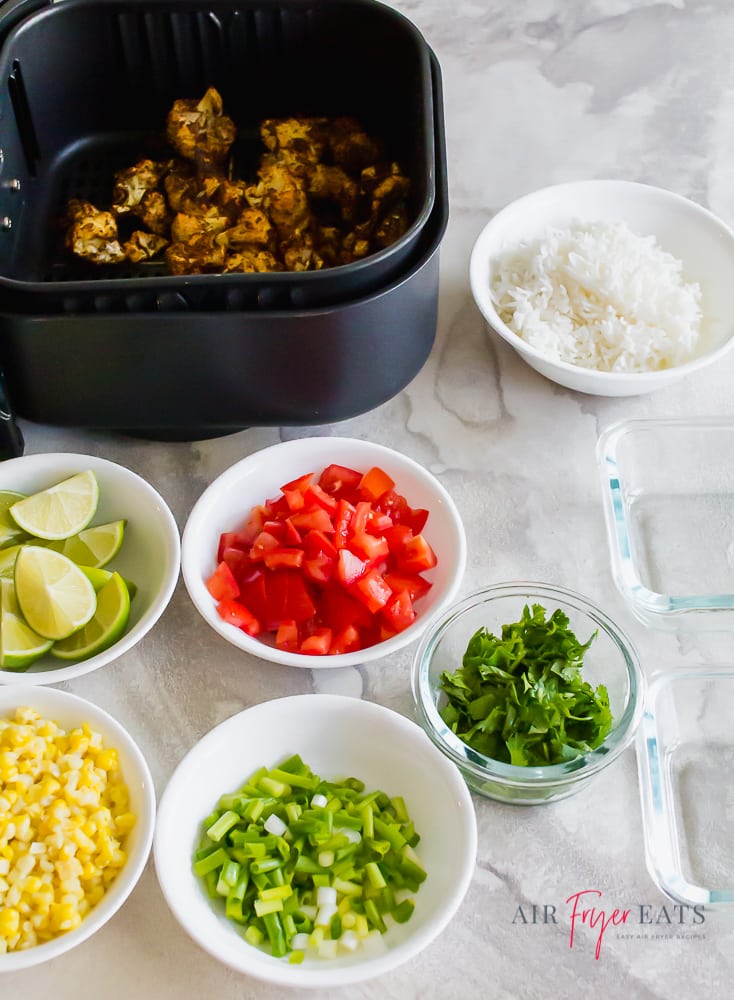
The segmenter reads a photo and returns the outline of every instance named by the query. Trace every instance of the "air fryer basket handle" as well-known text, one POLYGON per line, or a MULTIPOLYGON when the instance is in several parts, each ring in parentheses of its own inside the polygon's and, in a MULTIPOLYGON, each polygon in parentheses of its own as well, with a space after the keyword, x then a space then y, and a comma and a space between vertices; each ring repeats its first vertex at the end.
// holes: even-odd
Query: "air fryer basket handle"
POLYGON ((22 456, 24 449, 24 441, 22 433, 17 423, 7 394, 4 374, 0 370, 0 460, 22 456))

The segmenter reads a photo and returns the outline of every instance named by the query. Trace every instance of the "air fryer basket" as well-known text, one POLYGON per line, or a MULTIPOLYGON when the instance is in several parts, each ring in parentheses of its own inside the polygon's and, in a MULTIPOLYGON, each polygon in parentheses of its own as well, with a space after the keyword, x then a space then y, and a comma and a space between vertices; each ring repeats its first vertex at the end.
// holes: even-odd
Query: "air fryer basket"
POLYGON ((376 0, 62 0, 34 11, 32 0, 16 0, 0 8, 0 119, 2 123, 0 190, 0 294, 13 312, 67 313, 90 307, 85 300, 97 296, 111 312, 129 307, 132 294, 139 309, 277 309, 330 304, 378 289, 404 270, 430 216, 435 196, 431 52, 420 33, 406 18, 376 0), (384 140, 386 151, 411 179, 410 228, 389 248, 345 266, 301 273, 170 276, 161 264, 95 266, 74 260, 63 249, 56 222, 68 197, 82 197, 104 208, 110 204, 114 172, 145 155, 162 158, 172 153, 164 138, 166 114, 176 98, 201 96, 210 84, 220 89, 226 110, 239 126, 231 164, 236 176, 252 176, 261 148, 256 127, 263 118, 296 114, 356 117, 367 131, 384 140))
POLYGON ((132 431, 153 437, 200 438, 250 425, 298 425, 328 423, 366 412, 397 394, 420 370, 432 349, 437 325, 439 248, 448 220, 448 193, 440 68, 432 55, 433 153, 436 165, 436 193, 433 208, 414 249, 397 278, 368 295, 349 298, 328 307, 280 310, 171 310, 138 310, 130 299, 131 312, 108 312, 103 298, 88 297, 84 311, 69 315, 44 314, 28 315, 0 308, 0 367, 5 373, 11 403, 19 415, 39 423, 132 431))

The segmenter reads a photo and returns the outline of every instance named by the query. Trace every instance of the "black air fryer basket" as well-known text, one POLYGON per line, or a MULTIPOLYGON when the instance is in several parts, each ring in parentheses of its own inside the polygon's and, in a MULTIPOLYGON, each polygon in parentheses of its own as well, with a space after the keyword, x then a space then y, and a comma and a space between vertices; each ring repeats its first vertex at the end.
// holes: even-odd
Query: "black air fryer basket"
POLYGON ((299 424, 329 422, 367 411, 397 393, 422 367, 435 337, 438 280, 437 255, 448 213, 440 72, 430 48, 408 20, 374 0, 207 2, 183 0, 64 0, 42 7, 34 0, 15 0, 0 8, 0 361, 16 412, 37 422, 195 436, 253 424, 299 424), (257 124, 264 118, 296 114, 356 117, 411 178, 410 225, 404 236, 385 250, 351 264, 300 273, 170 276, 160 264, 93 266, 72 260, 62 248, 56 222, 68 197, 82 197, 104 208, 109 204, 113 172, 145 155, 163 156, 165 114, 178 97, 200 97, 208 86, 216 86, 238 128, 232 170, 242 177, 256 159, 257 124))

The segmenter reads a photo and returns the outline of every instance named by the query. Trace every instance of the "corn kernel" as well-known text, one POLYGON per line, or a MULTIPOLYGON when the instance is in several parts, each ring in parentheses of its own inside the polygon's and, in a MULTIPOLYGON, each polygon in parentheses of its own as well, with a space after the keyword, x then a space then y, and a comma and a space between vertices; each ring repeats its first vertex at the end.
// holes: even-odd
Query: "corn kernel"
POLYGON ((20 915, 17 909, 7 907, 0 910, 0 936, 8 939, 17 934, 20 926, 20 915))
POLYGON ((129 809, 129 795, 119 770, 119 759, 116 749, 104 747, 102 736, 86 724, 68 733, 30 708, 20 708, 12 720, 0 720, 0 953, 28 948, 74 929, 101 899, 127 859, 121 842, 136 821, 129 809))

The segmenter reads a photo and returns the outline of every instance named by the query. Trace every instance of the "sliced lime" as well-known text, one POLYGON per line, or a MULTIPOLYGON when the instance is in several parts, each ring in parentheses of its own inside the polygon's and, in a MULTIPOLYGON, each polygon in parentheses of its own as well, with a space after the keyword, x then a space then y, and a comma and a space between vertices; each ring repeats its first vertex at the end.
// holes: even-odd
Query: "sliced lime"
POLYGON ((44 637, 55 640, 64 639, 89 621, 96 611, 97 598, 92 584, 78 566, 64 555, 49 548, 32 545, 22 545, 16 558, 14 575, 15 591, 22 615, 30 627, 44 637))
POLYGON ((127 521, 123 519, 87 528, 70 538, 47 542, 47 547, 65 555, 78 565, 93 568, 103 567, 116 555, 122 545, 127 521))
POLYGON ((99 497, 99 485, 93 470, 87 470, 46 489, 13 503, 9 508, 9 513, 17 525, 29 534, 41 539, 64 539, 77 534, 89 524, 96 511, 99 497))
POLYGON ((21 547, 20 543, 6 548, 0 549, 0 578, 8 578, 12 580, 14 573, 15 562, 18 552, 21 547))
POLYGON ((118 573, 111 573, 108 581, 103 584, 97 594, 97 606, 95 614, 85 626, 66 639, 56 642, 51 649, 52 655, 65 660, 76 660, 85 659, 106 649, 121 637, 127 626, 130 609, 130 598, 126 584, 118 573))
MULTIPOLYGON (((108 570, 100 567, 92 567, 80 565, 80 568, 91 582, 96 592, 100 590, 102 586, 108 582, 113 575, 113 571, 108 570)), ((133 581, 123 578, 129 594, 131 602, 137 592, 137 586, 133 581)), ((0 550, 0 578, 2 575, 2 553, 0 550)))
POLYGON ((9 513, 9 508, 20 500, 25 499, 25 494, 8 490, 0 491, 0 549, 14 544, 29 537, 27 533, 19 527, 9 513))
POLYGON ((12 579, 3 578, 0 582, 0 668, 4 670, 23 671, 33 662, 48 651, 53 645, 52 640, 42 637, 29 627, 21 615, 12 579))

